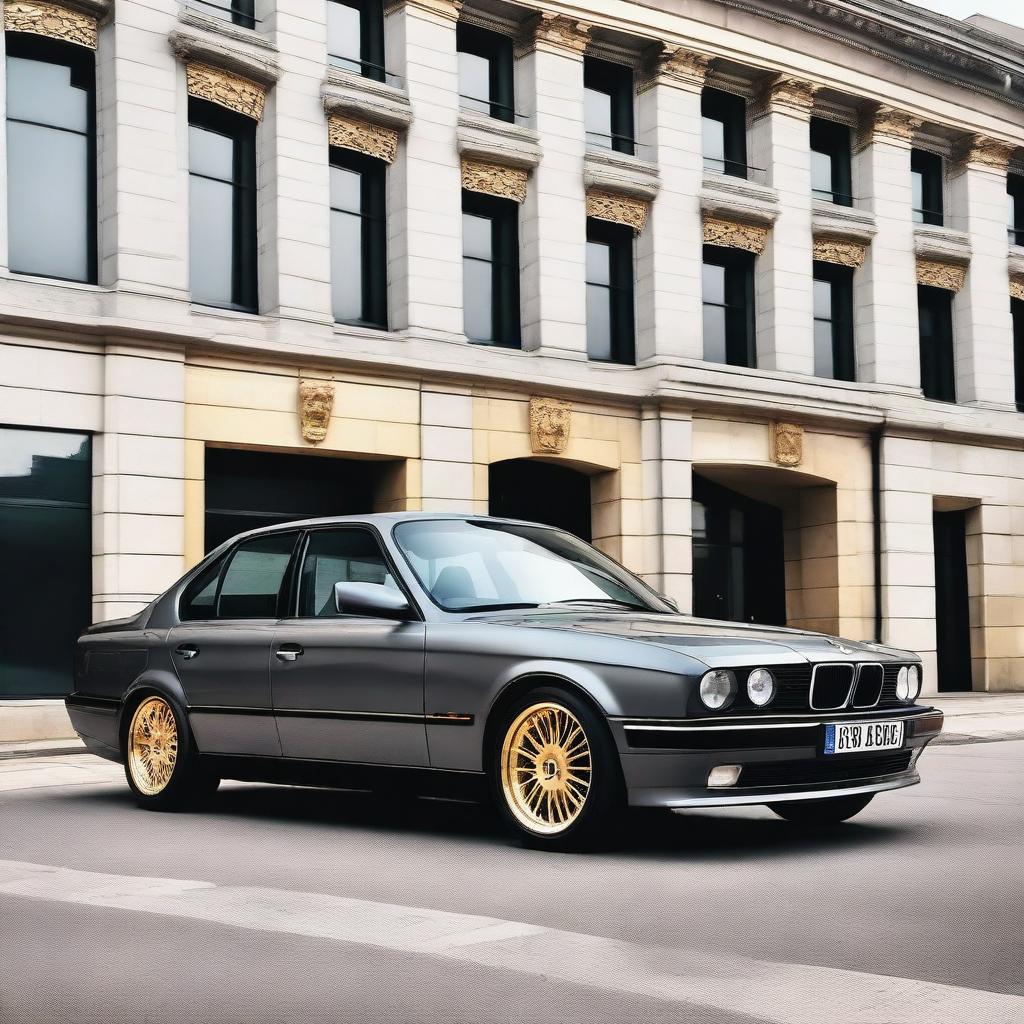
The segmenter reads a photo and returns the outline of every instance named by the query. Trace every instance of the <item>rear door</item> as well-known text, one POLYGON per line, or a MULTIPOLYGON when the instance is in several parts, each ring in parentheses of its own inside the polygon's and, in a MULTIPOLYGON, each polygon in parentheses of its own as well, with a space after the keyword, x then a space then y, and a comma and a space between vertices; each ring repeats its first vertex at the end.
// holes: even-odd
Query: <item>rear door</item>
POLYGON ((336 582, 367 582, 401 588, 375 534, 369 527, 356 526, 315 529, 308 534, 298 574, 296 615, 279 623, 274 635, 271 662, 273 698, 283 753, 289 757, 377 764, 427 766, 428 760, 423 700, 425 628, 422 621, 400 621, 366 616, 338 615, 332 594, 336 582))
POLYGON ((291 561, 300 535, 299 530, 258 536, 242 543, 193 582, 181 597, 180 616, 184 621, 170 631, 168 642, 172 659, 188 700, 190 721, 199 749, 207 753, 278 756, 281 752, 272 710, 269 666, 271 642, 287 594, 291 561))

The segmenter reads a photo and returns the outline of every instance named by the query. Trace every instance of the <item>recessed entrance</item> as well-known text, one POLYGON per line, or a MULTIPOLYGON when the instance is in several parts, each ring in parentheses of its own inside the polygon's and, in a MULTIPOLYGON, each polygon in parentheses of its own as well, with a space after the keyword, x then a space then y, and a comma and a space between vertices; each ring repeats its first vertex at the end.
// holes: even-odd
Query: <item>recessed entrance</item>
POLYGON ((592 539, 591 510, 591 479, 585 474, 567 466, 528 459, 517 459, 494 463, 489 468, 489 511, 491 515, 532 521, 562 528, 587 541, 592 539))
POLYGON ((933 512, 938 689, 942 692, 970 690, 972 685, 966 531, 968 511, 963 510, 933 512))
POLYGON ((405 507, 404 461, 387 461, 215 448, 206 449, 205 508, 205 547, 207 552, 240 532, 299 519, 395 510, 405 507))

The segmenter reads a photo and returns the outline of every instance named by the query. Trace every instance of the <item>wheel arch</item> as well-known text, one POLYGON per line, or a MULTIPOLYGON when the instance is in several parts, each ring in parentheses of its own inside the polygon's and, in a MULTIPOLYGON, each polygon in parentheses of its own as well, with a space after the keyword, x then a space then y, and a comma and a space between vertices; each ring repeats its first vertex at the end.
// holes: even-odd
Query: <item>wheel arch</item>
POLYGON ((181 683, 175 675, 165 671, 155 670, 142 673, 129 685, 122 700, 118 718, 117 731, 120 753, 124 758, 127 731, 134 711, 146 697, 156 695, 173 701, 188 722, 188 704, 181 683))

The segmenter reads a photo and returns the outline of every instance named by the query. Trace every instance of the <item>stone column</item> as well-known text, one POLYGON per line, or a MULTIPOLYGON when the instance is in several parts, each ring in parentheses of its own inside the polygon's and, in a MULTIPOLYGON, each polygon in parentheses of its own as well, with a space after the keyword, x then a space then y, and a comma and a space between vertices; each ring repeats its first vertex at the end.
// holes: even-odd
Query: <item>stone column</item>
POLYGON ((522 276, 522 323, 524 348, 580 359, 586 359, 586 292, 585 288, 586 210, 583 170, 585 152, 583 54, 588 38, 588 26, 566 16, 542 12, 532 25, 517 52, 517 91, 521 108, 532 113, 529 126, 538 132, 543 157, 531 180, 523 210, 520 249, 522 276))
POLYGON ((964 284, 954 301, 957 398, 961 403, 1014 408, 1013 328, 1008 293, 1008 254, 1006 169, 1014 147, 975 135, 963 149, 956 163, 950 189, 954 227, 968 231, 971 247, 971 259, 964 284))
POLYGON ((473 399, 469 389, 450 386, 425 386, 421 396, 421 478, 422 510, 433 512, 456 512, 470 514, 474 512, 473 418, 473 399))
POLYGON ((461 7, 459 0, 390 0, 386 8, 385 32, 388 61, 408 93, 415 114, 398 159, 390 170, 389 269, 392 292, 393 327, 422 336, 450 338, 463 335, 461 176, 455 141, 459 106, 456 24, 461 7))
POLYGON ((184 415, 185 370, 183 353, 111 345, 106 348, 104 371, 103 432, 95 438, 93 470, 93 616, 96 621, 135 613, 169 586, 184 570, 184 486, 185 468, 184 415))
POLYGON ((753 165, 768 168, 768 183, 778 191, 780 212, 757 264, 756 309, 757 358, 759 368, 809 374, 814 370, 812 289, 807 285, 812 275, 812 236, 809 122, 815 87, 802 80, 778 76, 769 83, 753 108, 751 137, 753 165))
POLYGON ((647 148, 644 154, 659 167, 661 186, 647 225, 637 241, 637 362, 656 356, 702 359, 701 311, 702 229, 699 194, 703 178, 701 107, 701 91, 710 58, 675 46, 663 46, 652 56, 638 94, 638 141, 647 148))
POLYGON ((855 280, 855 330, 858 380, 921 389, 917 308, 917 288, 910 162, 911 141, 920 121, 899 110, 882 106, 863 123, 854 162, 855 180, 875 219, 876 233, 868 249, 864 265, 855 280))

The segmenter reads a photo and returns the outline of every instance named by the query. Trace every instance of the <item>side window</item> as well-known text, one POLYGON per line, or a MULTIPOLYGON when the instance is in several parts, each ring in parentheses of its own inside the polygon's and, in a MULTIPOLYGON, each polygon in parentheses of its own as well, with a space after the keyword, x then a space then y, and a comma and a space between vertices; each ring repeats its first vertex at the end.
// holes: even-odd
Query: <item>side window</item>
POLYGON ((218 586, 227 555, 224 555, 207 566, 186 588, 179 602, 179 617, 181 621, 190 621, 216 618, 215 607, 218 586))
POLYGON ((334 616, 338 614, 334 602, 334 585, 339 582, 356 582, 382 584, 397 589, 397 585, 389 570, 378 542, 373 534, 363 529, 348 528, 340 530, 321 530, 311 533, 304 558, 300 581, 298 614, 302 617, 334 616))
POLYGON ((222 580, 217 605, 217 618, 277 618, 282 587, 298 534, 293 532, 258 537, 242 544, 236 548, 222 580))

